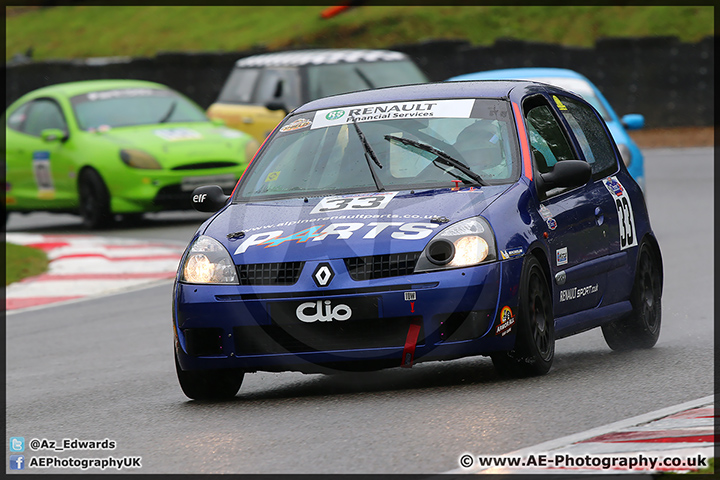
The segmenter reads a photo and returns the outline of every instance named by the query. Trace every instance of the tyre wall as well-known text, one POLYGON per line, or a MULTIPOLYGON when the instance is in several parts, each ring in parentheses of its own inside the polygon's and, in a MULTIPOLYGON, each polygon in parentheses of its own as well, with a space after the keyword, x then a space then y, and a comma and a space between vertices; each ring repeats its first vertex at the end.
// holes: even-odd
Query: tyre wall
MULTIPOLYGON (((465 41, 430 41, 418 44, 393 46, 388 48, 408 53, 433 81, 441 81, 455 75, 490 69, 522 67, 558 67, 575 69, 597 84, 619 115, 638 113, 645 115, 647 127, 708 126, 714 125, 714 37, 708 37, 697 43, 682 43, 675 37, 653 37, 649 38, 599 39, 592 48, 575 47, 511 40, 499 40, 489 46, 474 46, 465 41)), ((6 65, 6 106, 23 94, 43 86, 76 80, 125 78, 149 80, 165 84, 185 94, 206 108, 214 101, 235 61, 246 56, 266 52, 261 50, 215 53, 162 53, 150 58, 111 57, 64 61, 34 62, 17 57, 6 65)))

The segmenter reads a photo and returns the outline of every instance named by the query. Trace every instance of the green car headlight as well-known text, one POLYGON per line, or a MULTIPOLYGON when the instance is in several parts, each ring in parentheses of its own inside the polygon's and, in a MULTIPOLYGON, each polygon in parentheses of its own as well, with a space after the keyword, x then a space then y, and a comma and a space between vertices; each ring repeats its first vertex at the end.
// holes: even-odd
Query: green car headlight
POLYGON ((222 244, 213 238, 206 236, 200 236, 191 246, 182 267, 180 281, 197 284, 239 284, 237 273, 231 256, 222 244))
POLYGON ((133 168, 144 169, 161 169, 162 167, 154 157, 148 153, 137 149, 122 149, 120 152, 120 159, 127 165, 133 168))
POLYGON ((467 267, 497 260, 497 256, 493 231, 487 221, 482 217, 474 217, 459 222, 444 229, 431 240, 421 254, 416 265, 415 272, 422 272, 453 268, 467 267))

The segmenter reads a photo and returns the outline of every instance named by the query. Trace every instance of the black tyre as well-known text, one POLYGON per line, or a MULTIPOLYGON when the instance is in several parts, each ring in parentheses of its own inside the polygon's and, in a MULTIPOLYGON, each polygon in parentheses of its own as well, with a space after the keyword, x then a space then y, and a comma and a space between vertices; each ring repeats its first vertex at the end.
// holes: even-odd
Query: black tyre
POLYGON ((515 348, 508 352, 501 352, 491 355, 496 370, 502 375, 516 377, 523 377, 547 374, 550 369, 554 358, 555 336, 553 310, 551 293, 543 270, 539 261, 534 256, 528 256, 524 262, 521 277, 518 311, 516 321, 517 334, 515 348))
POLYGON ((182 390, 187 397, 196 400, 217 400, 233 398, 239 390, 244 378, 244 372, 236 369, 232 369, 193 371, 183 371, 180 366, 176 355, 175 358, 175 363, 178 380, 182 390))
POLYGON ((80 203, 79 208, 84 226, 90 229, 98 229, 106 227, 112 223, 114 218, 110 210, 110 198, 108 190, 100 175, 95 170, 87 169, 81 173, 78 183, 79 197, 80 203))
POLYGON ((656 343, 660 334, 661 317, 662 274, 660 260, 648 243, 644 242, 639 247, 636 271, 634 283, 630 298, 633 309, 629 315, 602 326, 603 335, 610 349, 618 351, 653 347, 656 343))

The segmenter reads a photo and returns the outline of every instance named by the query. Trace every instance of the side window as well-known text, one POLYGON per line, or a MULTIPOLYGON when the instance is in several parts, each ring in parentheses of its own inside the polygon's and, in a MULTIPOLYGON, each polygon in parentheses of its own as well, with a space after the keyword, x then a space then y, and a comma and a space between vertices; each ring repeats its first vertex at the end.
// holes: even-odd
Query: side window
POLYGON ((300 100, 299 89, 298 73, 297 69, 283 68, 284 69, 266 69, 261 76, 256 95, 255 103, 264 105, 273 101, 279 101, 284 103, 288 110, 292 110, 301 104, 300 100))
POLYGON ((605 132, 602 121, 592 109, 584 104, 575 101, 569 98, 563 97, 562 104, 566 106, 565 110, 560 110, 573 132, 586 159, 592 166, 593 179, 603 178, 617 171, 618 166, 614 147, 611 140, 605 132))
POLYGON ((7 124, 8 128, 18 131, 22 131, 23 126, 27 117, 27 113, 30 106, 33 102, 28 102, 23 105, 17 109, 8 117, 7 124))
POLYGON ((571 147, 560 126, 547 105, 539 105, 531 108, 526 114, 529 138, 534 158, 539 171, 546 174, 558 161, 575 158, 571 147))
POLYGON ((260 73, 260 69, 252 68, 235 68, 231 73, 220 93, 218 98, 218 102, 247 104, 251 103, 253 91, 260 73))
POLYGON ((23 132, 34 136, 39 136, 43 130, 51 128, 56 128, 67 132, 67 126, 62 112, 58 104, 52 100, 48 99, 39 99, 32 102, 28 110, 22 129, 23 132))

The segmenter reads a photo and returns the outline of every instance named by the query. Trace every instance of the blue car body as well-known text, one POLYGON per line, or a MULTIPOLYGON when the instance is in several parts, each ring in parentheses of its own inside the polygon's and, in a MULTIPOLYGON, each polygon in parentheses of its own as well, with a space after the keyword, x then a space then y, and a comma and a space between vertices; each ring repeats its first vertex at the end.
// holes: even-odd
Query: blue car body
MULTIPOLYGON (((537 265, 548 290, 545 332, 553 333, 549 341, 624 319, 638 309, 632 302, 640 245, 649 250, 654 262, 654 280, 661 282, 662 266, 659 247, 651 229, 643 193, 624 165, 615 144, 607 140, 609 168, 555 191, 547 189, 558 169, 541 171, 531 143, 524 111, 532 101, 553 114, 571 145, 574 157, 585 163, 581 142, 563 116, 561 99, 594 112, 580 97, 547 85, 523 81, 457 82, 386 88, 319 99, 292 111, 262 146, 230 198, 218 197, 216 207, 202 205, 212 196, 208 190, 196 189, 193 200, 201 209, 220 210, 200 226, 181 261, 173 294, 173 317, 176 363, 183 388, 191 398, 204 398, 185 389, 189 373, 276 371, 326 372, 330 369, 367 370, 476 355, 500 356, 518 349, 517 340, 531 308, 521 302, 528 296, 524 271, 529 263, 537 265), (428 99, 437 104, 458 99, 480 105, 486 99, 511 136, 505 139, 516 163, 506 180, 473 184, 458 172, 446 177, 438 168, 439 181, 426 188, 361 188, 339 194, 285 194, 253 199, 251 185, 255 178, 263 179, 257 185, 271 185, 281 172, 263 172, 266 161, 289 135, 311 134, 320 112, 328 119, 354 106, 420 105, 428 99), (187 265, 207 260, 202 248, 193 246, 202 241, 220 253, 229 276, 237 271, 237 282, 219 284, 188 281, 187 265), (489 246, 485 259, 467 267, 449 268, 442 249, 450 249, 449 255, 460 255, 454 234, 465 240, 463 228, 474 228, 489 246)), ((374 169, 371 151, 356 158, 358 172, 374 169)), ((381 124, 369 119, 357 122, 372 142, 370 133, 381 124)), ((383 142, 373 143, 385 176, 389 160, 380 152, 383 142)), ((602 136, 609 136, 604 123, 596 118, 602 136)), ((351 125, 346 128, 359 146, 351 125)))
POLYGON ((554 84, 566 89, 571 89, 565 82, 570 81, 582 82, 577 84, 580 89, 585 90, 574 92, 581 95, 600 112, 620 150, 629 172, 640 185, 645 190, 644 166, 644 158, 640 149, 627 132, 627 130, 635 130, 644 127, 644 117, 639 114, 629 114, 619 117, 602 93, 591 81, 581 74, 570 69, 554 68, 528 67, 484 71, 465 74, 450 78, 446 81, 487 80, 498 80, 521 79, 554 84))

